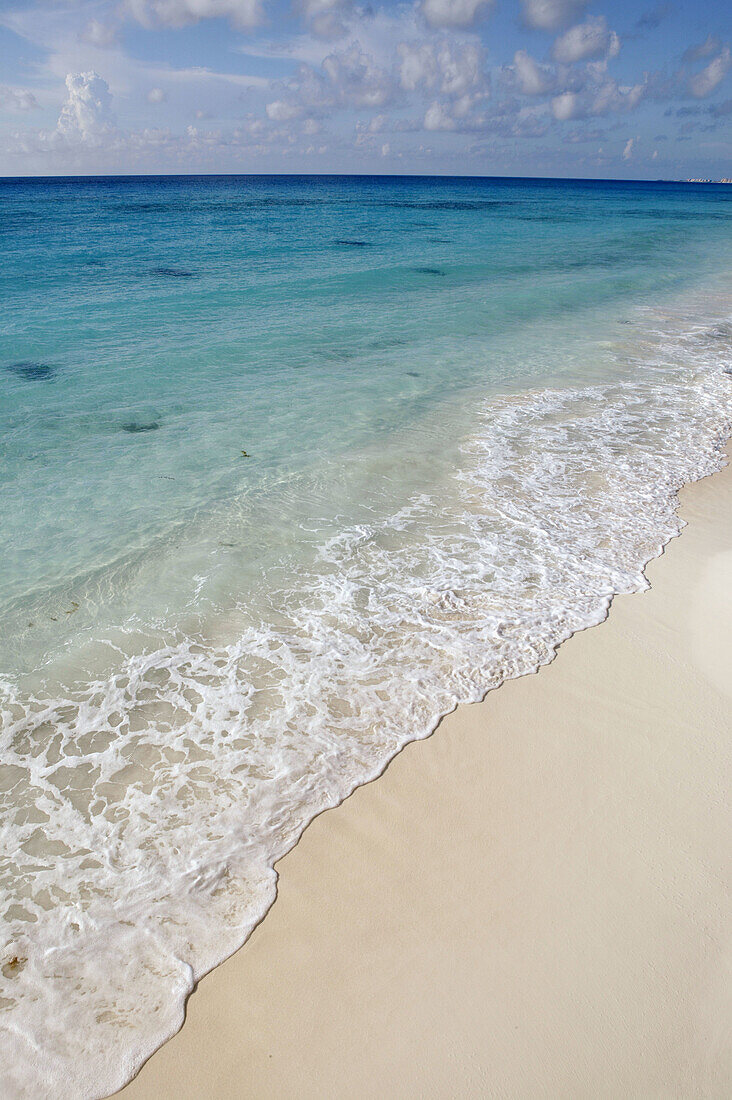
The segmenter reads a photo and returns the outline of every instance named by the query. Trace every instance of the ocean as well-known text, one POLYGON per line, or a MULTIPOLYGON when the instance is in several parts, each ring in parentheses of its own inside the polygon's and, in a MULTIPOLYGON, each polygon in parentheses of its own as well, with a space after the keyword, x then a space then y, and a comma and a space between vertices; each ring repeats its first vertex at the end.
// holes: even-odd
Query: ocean
POLYGON ((198 978, 238 948, 275 899, 275 861, 292 847, 310 820, 380 772, 405 743, 428 736, 448 711, 550 661, 562 640, 605 619, 614 594, 647 588, 643 568, 682 527, 676 511, 679 487, 721 468, 732 416, 732 187, 681 184, 521 179, 207 176, 0 180, 0 546, 0 892, 0 1091, 4 1097, 101 1097, 120 1087, 182 1022, 185 1000, 198 978))

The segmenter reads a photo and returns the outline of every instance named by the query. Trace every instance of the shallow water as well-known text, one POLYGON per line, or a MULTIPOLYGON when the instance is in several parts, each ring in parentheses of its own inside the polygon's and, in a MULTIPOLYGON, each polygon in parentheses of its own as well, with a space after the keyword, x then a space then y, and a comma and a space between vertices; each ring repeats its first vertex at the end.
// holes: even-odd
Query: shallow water
POLYGON ((193 980, 238 947, 274 898, 273 862, 294 843, 307 821, 379 771, 405 741, 428 735, 442 713, 550 660, 557 643, 603 618, 613 594, 645 587, 642 567, 679 528, 675 493, 682 484, 720 467, 732 409, 732 242, 729 188, 532 181, 212 178, 0 182, 0 285, 6 322, 0 341, 0 381, 3 460, 0 598, 3 727, 0 790, 4 847, 0 1059, 9 1095, 102 1095, 121 1085, 178 1024, 193 980))

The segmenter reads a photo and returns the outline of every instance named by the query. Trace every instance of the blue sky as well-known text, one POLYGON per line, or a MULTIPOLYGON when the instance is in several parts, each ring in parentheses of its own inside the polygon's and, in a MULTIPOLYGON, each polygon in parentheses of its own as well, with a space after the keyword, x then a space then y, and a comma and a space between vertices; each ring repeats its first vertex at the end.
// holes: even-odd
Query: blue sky
POLYGON ((732 5, 713 0, 648 3, 619 0, 418 0, 409 3, 337 0, 0 0, 0 171, 1 175, 130 172, 359 172, 672 178, 732 176, 732 5))

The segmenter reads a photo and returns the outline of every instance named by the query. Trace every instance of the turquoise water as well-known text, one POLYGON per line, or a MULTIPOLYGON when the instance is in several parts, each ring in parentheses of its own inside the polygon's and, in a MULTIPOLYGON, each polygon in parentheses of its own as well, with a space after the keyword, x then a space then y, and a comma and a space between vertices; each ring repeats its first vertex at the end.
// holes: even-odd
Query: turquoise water
POLYGON ((329 178, 183 177, 0 181, 0 437, 2 441, 0 619, 3 724, 0 778, 6 860, 1 872, 7 932, 0 990, 0 1051, 9 1095, 105 1095, 177 1028, 193 980, 238 947, 275 896, 272 862, 293 843, 309 819, 379 771, 405 741, 426 735, 450 708, 545 662, 572 631, 602 620, 614 593, 644 587, 643 566, 678 529, 674 496, 681 484, 718 468, 729 427, 732 359, 731 188, 569 181, 329 178))

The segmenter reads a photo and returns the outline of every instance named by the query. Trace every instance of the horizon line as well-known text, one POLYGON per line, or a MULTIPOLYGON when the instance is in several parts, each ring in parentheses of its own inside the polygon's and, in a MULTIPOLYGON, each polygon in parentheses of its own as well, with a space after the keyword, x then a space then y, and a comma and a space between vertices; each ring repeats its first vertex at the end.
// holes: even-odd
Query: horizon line
POLYGON ((410 172, 400 173, 384 172, 380 173, 336 171, 330 172, 300 172, 294 171, 272 172, 226 172, 202 171, 198 172, 117 172, 32 174, 8 175, 0 173, 0 181, 124 179, 248 178, 320 178, 367 179, 530 180, 538 182, 579 182, 680 184, 713 185, 725 185, 722 180, 706 179, 647 177, 555 176, 500 174, 463 174, 410 172))

